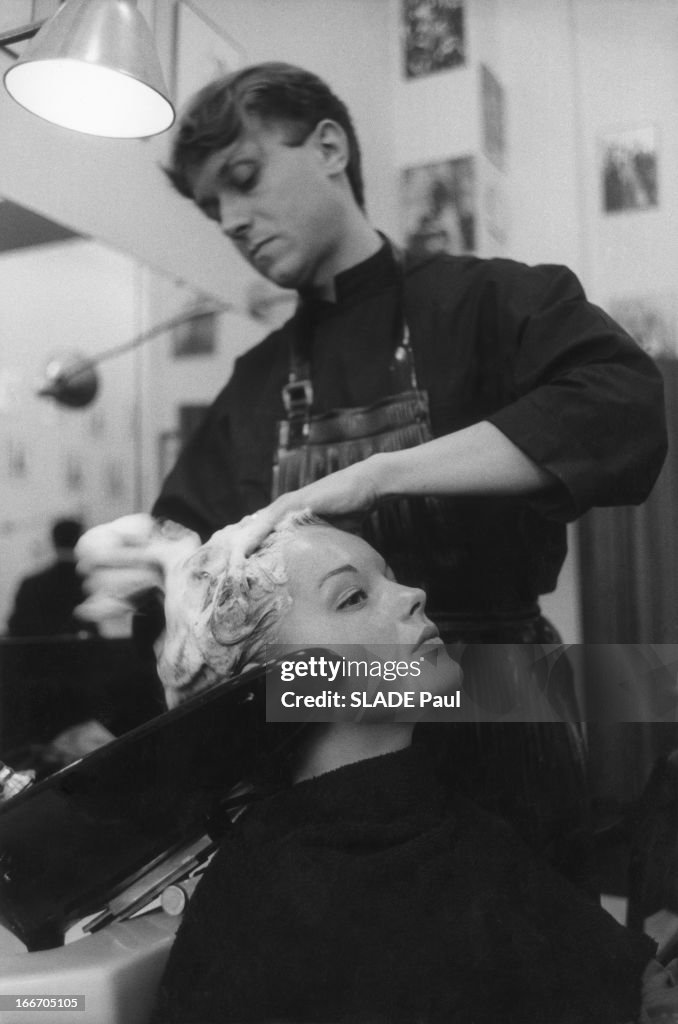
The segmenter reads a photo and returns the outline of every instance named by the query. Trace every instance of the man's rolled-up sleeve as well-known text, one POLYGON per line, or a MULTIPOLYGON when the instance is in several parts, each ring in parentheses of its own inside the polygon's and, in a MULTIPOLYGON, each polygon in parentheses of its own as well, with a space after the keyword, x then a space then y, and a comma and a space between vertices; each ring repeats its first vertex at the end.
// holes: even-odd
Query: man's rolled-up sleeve
POLYGON ((498 291, 493 297, 503 320, 497 326, 503 336, 515 400, 486 418, 541 467, 549 471, 562 486, 533 497, 532 504, 555 519, 574 519, 593 506, 638 504, 647 498, 663 464, 667 448, 662 376, 655 365, 630 336, 601 309, 587 301, 577 277, 565 267, 547 266, 527 268, 517 264, 505 275, 497 275, 491 286, 498 291))
POLYGON ((198 532, 204 541, 217 529, 240 518, 242 513, 238 505, 234 487, 229 427, 230 381, 217 397, 194 434, 184 445, 175 464, 164 481, 161 491, 152 508, 152 514, 158 518, 168 518, 198 532))

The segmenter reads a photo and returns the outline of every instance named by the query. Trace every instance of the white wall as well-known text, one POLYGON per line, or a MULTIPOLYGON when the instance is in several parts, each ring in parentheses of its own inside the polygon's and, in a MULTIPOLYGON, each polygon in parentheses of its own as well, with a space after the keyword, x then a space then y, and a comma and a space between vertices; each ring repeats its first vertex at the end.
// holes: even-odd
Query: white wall
POLYGON ((133 510, 138 500, 138 416, 143 384, 134 354, 107 363, 101 370, 101 392, 95 404, 86 409, 67 409, 34 394, 47 363, 54 355, 75 350, 91 356, 131 338, 139 318, 139 271, 136 263, 91 241, 71 241, 3 254, 0 260, 3 299, 0 326, 0 493, 4 496, 0 513, 0 631, 8 612, 19 577, 50 560, 52 551, 47 532, 54 517, 76 514, 90 524, 133 510))
MULTIPOLYGON (((467 0, 467 66, 408 82, 396 72, 394 85, 397 166, 402 167, 475 153, 477 160, 478 250, 481 255, 504 255, 530 263, 555 262, 567 264, 579 274, 591 299, 608 308, 616 299, 636 295, 660 298, 675 324, 676 302, 673 274, 678 254, 678 194, 673 184, 678 156, 678 128, 675 117, 678 98, 678 7, 671 0, 467 0), (659 133, 660 207, 614 216, 601 211, 601 136, 610 129, 655 123, 659 133), (504 87, 506 99, 507 161, 500 172, 482 154, 479 101, 479 64, 486 63, 504 87), (489 186, 503 199, 506 239, 501 245, 487 232, 489 186)), ((555 593, 543 605, 570 643, 581 639, 579 597, 582 580, 576 557, 576 534, 570 530, 571 553, 555 593)), ((391 0, 390 29, 393 62, 399 58, 399 0, 391 0)))
POLYGON ((582 190, 589 251, 588 286, 601 305, 619 296, 651 294, 675 288, 675 267, 678 260, 678 192, 675 186, 678 161, 678 124, 675 117, 678 104, 678 8, 673 0, 652 0, 651 4, 628 0, 578 0, 575 23, 579 65, 583 146, 582 190), (601 207, 600 165, 602 136, 611 131, 651 124, 656 126, 659 146, 659 205, 655 208, 623 214, 603 214, 601 207))

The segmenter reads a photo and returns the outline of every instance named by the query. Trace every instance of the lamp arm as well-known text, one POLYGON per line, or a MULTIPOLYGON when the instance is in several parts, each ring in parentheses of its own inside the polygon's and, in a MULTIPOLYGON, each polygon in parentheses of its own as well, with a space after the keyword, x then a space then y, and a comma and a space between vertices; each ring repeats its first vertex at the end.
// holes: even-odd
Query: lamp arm
POLYGON ((24 41, 35 36, 47 19, 34 22, 20 26, 15 29, 7 30, 0 33, 0 48, 8 47, 17 42, 24 41))
MULTIPOLYGON (((96 366, 109 359, 138 347, 157 336, 207 314, 233 311, 234 307, 230 304, 216 306, 210 304, 203 307, 197 307, 189 313, 180 314, 159 323, 148 330, 137 335, 129 341, 105 350, 87 361, 92 366, 96 366)), ((77 370, 73 373, 77 375, 77 370)))

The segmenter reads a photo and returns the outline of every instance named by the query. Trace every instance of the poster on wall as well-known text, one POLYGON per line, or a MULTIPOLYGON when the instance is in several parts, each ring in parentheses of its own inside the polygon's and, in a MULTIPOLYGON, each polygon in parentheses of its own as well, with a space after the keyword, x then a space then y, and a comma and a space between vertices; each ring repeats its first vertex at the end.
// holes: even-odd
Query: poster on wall
POLYGON ((507 246, 509 232, 508 227, 508 204, 505 191, 499 183, 487 183, 484 188, 483 201, 484 222, 488 236, 500 250, 507 246))
POLYGON ((158 484, 160 488, 164 482, 166 477, 174 465, 181 451, 182 441, 180 434, 178 430, 167 430, 161 432, 158 437, 158 484))
POLYGON ((480 70, 482 145, 485 154, 499 170, 504 170, 506 151, 505 96, 503 87, 494 74, 486 65, 482 64, 480 70))
POLYGON ((465 63, 464 14, 464 0, 401 0, 404 75, 411 80, 437 72, 452 69, 465 63))
POLYGON ((17 480, 26 478, 28 474, 28 458, 25 443, 20 439, 10 435, 7 442, 7 475, 9 479, 17 480))
POLYGON ((473 157, 462 157, 432 164, 403 169, 401 180, 401 206, 405 247, 414 255, 428 255, 440 252, 454 254, 474 252, 476 242, 475 175, 473 157))
MULTIPOLYGON (((172 333, 172 353, 174 358, 209 355, 215 352, 216 346, 216 312, 207 312, 195 315, 174 327, 172 333)), ((190 308, 185 315, 190 316, 190 308)))
POLYGON ((111 458, 107 462, 104 469, 104 488, 107 499, 111 501, 118 501, 126 497, 126 488, 124 468, 122 462, 118 459, 111 458))
POLYGON ((629 128, 606 133, 601 140, 603 209, 607 213, 648 209, 658 205, 658 147, 656 126, 647 125, 641 127, 629 128))
POLYGON ((676 340, 676 301, 673 295, 665 293, 650 295, 618 297, 610 300, 608 308, 611 316, 630 334, 647 354, 654 358, 669 357, 675 358, 678 353, 678 346, 676 340))
POLYGON ((70 493, 78 493, 83 490, 84 482, 84 474, 83 465, 80 453, 72 451, 66 453, 64 472, 64 482, 66 491, 70 493))

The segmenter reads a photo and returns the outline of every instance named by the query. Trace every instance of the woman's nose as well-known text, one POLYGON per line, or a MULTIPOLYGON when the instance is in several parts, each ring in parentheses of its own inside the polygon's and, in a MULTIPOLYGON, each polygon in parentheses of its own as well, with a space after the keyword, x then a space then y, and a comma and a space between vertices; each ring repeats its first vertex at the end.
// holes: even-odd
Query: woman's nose
POLYGON ((401 613, 403 617, 408 618, 418 613, 423 613, 426 605, 427 596, 424 590, 420 588, 410 587, 398 584, 401 591, 400 597, 401 603, 401 613))

